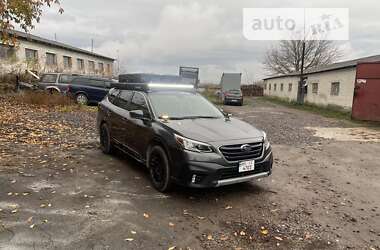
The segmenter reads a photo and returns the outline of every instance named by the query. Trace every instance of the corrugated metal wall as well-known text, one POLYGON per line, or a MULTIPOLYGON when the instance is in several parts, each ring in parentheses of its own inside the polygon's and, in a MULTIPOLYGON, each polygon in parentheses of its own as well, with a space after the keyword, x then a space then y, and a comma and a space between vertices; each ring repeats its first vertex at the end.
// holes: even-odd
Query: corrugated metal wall
POLYGON ((357 65, 357 69, 355 87, 353 104, 352 111, 352 116, 354 119, 370 121, 380 121, 380 62, 373 63, 360 63, 357 65))

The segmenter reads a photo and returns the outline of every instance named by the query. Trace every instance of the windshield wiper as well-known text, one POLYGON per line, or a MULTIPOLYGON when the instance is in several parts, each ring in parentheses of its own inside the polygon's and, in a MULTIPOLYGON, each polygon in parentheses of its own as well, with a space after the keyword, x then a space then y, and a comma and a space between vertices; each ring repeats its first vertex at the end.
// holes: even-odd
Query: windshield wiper
POLYGON ((186 116, 182 118, 187 119, 216 119, 221 117, 213 116, 203 116, 199 115, 201 116, 186 116))
POLYGON ((159 118, 161 119, 165 119, 166 118, 168 120, 177 120, 194 119, 217 119, 221 117, 213 116, 191 116, 175 117, 171 117, 163 118, 165 117, 160 116, 159 118))

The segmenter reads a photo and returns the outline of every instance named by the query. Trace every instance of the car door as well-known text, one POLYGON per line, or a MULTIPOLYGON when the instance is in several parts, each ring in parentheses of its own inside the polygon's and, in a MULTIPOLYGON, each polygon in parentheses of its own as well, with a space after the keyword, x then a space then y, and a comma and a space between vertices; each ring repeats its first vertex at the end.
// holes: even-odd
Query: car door
POLYGON ((86 92, 88 93, 88 96, 91 102, 99 102, 103 99, 106 94, 104 84, 104 80, 90 79, 88 81, 88 87, 86 92))
POLYGON ((139 110, 143 111, 143 113, 146 119, 138 119, 130 117, 129 133, 127 139, 129 142, 130 147, 140 155, 140 157, 145 158, 147 147, 153 135, 152 127, 151 124, 151 120, 152 112, 150 111, 147 99, 143 93, 139 92, 134 92, 131 102, 130 111, 139 110))
POLYGON ((114 101, 114 105, 112 114, 111 125, 112 131, 112 135, 113 139, 127 148, 131 147, 127 139, 130 132, 129 126, 130 126, 129 120, 130 118, 129 112, 131 99, 134 92, 127 90, 121 90, 119 94, 114 101))

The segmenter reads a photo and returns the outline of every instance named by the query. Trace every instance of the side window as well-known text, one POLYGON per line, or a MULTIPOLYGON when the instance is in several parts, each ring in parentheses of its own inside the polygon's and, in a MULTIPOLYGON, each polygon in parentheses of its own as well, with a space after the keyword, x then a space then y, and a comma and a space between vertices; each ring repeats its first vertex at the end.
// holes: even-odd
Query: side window
POLYGON ((141 110, 145 113, 143 114, 149 114, 148 106, 146 102, 145 98, 142 93, 136 92, 135 93, 133 96, 131 103, 131 110, 141 110))
POLYGON ((92 87, 99 87, 104 88, 104 83, 105 82, 94 79, 87 78, 83 78, 78 81, 78 84, 92 87))
POLYGON ((55 74, 47 74, 43 75, 43 76, 41 80, 41 82, 46 83, 56 83, 57 75, 55 74))
POLYGON ((60 77, 59 82, 62 83, 70 83, 73 78, 72 75, 60 75, 60 77))
POLYGON ((133 92, 131 91, 126 90, 122 90, 119 95, 117 99, 116 100, 115 105, 119 107, 129 111, 131 110, 130 106, 130 102, 132 97, 133 92))
POLYGON ((111 103, 115 104, 116 103, 116 99, 120 91, 121 90, 114 89, 110 91, 108 95, 108 99, 111 103))

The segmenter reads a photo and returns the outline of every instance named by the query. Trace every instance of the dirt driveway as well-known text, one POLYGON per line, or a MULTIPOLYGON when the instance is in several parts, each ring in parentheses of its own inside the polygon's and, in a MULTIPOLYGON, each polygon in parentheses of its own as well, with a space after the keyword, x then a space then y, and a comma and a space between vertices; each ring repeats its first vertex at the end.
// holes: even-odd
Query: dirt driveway
POLYGON ((254 182, 215 189, 198 190, 179 188, 167 195, 156 192, 150 185, 147 173, 141 165, 122 155, 107 156, 99 152, 95 127, 96 109, 77 110, 32 108, 9 103, 5 97, 0 99, 0 249, 290 249, 380 249, 380 135, 378 131, 355 127, 351 124, 275 105, 259 100, 243 107, 224 107, 235 115, 267 131, 272 142, 275 155, 274 173, 271 177, 254 182))

